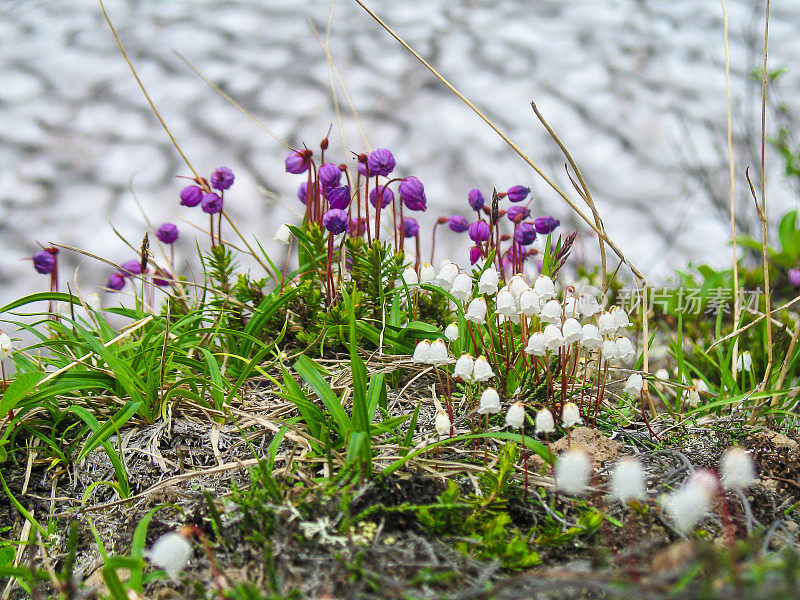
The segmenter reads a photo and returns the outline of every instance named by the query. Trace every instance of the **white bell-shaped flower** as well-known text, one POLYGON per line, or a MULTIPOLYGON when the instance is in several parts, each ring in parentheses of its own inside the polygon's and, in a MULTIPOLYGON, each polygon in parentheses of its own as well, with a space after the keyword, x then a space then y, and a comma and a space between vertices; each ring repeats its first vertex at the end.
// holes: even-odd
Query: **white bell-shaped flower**
POLYGON ((483 297, 479 297, 472 300, 468 306, 465 317, 468 321, 479 324, 486 324, 486 319, 487 307, 485 299, 483 297))
POLYGON ((618 353, 618 349, 616 343, 610 339, 605 339, 601 347, 601 354, 604 360, 608 361, 619 358, 618 353))
POLYGON ((465 273, 460 273, 455 278, 452 283, 450 290, 451 295, 458 301, 466 301, 473 297, 473 282, 471 277, 465 273))
POLYGON ((562 426, 566 428, 571 428, 583 422, 580 413, 578 406, 573 402, 568 402, 564 404, 562 412, 562 426))
POLYGON ((496 414, 501 410, 499 393, 494 388, 489 387, 481 394, 478 412, 480 414, 496 414))
POLYGON ((567 318, 575 318, 579 317, 580 313, 578 309, 576 300, 574 296, 569 296, 564 299, 562 306, 564 316, 567 318))
POLYGON ((615 306, 610 309, 610 313, 614 318, 615 323, 618 329, 620 329, 628 327, 633 324, 629 320, 628 314, 621 308, 615 306))
POLYGON ((527 354, 535 356, 545 356, 547 349, 543 332, 533 332, 529 338, 525 350, 527 354))
POLYGON ((517 301, 520 298, 521 294, 527 290, 531 289, 525 280, 523 274, 516 274, 510 279, 507 287, 517 301))
POLYGON ((657 370, 655 374, 655 378, 661 381, 665 381, 669 380, 670 376, 668 371, 665 368, 661 368, 657 370))
POLYGON ((488 294, 492 295, 497 293, 498 290, 499 280, 498 272, 494 267, 490 266, 482 274, 478 283, 478 292, 481 294, 488 294))
POLYGON ((431 343, 427 340, 420 340, 416 346, 412 358, 413 362, 423 364, 430 364, 431 354, 431 343))
POLYGON ((518 311, 516 301, 511 292, 504 288, 497 293, 496 300, 496 311, 500 314, 510 318, 513 315, 517 315, 518 311))
POLYGON ((449 362, 449 357, 447 347, 443 339, 437 339, 430 345, 429 356, 429 364, 440 366, 449 362))
POLYGON ((436 415, 434 425, 436 431, 439 436, 449 435, 451 428, 451 422, 449 418, 448 413, 444 410, 439 410, 436 415))
POLYGON ((623 361, 628 361, 634 357, 636 353, 632 343, 630 339, 623 336, 621 336, 616 338, 615 342, 617 347, 617 353, 619 358, 623 361))
POLYGON ((612 498, 622 503, 626 503, 632 500, 641 500, 646 498, 646 489, 645 482, 646 476, 644 468, 641 462, 636 457, 624 457, 618 461, 611 473, 610 480, 610 490, 612 498))
POLYGON ((419 278, 419 284, 429 284, 433 282, 436 276, 436 272, 434 267, 428 263, 424 262, 420 265, 419 278))
POLYGON ((617 325, 613 315, 608 312, 604 312, 599 315, 598 320, 598 327, 600 331, 603 336, 610 336, 616 333, 617 329, 617 325))
POLYGON ((752 356, 749 351, 745 351, 739 355, 736 364, 736 371, 746 371, 748 372, 752 370, 752 356))
POLYGON ((530 317, 537 315, 540 309, 540 300, 536 293, 531 289, 527 289, 520 295, 518 303, 521 314, 530 317))
POLYGON ((454 367, 453 376, 455 378, 460 378, 466 381, 471 380, 473 373, 475 363, 475 359, 468 353, 463 353, 457 360, 454 367))
POLYGON ((643 386, 643 380, 642 376, 638 373, 632 373, 628 378, 624 387, 623 392, 630 395, 637 396, 641 393, 643 386))
POLYGON ((452 342, 457 340, 459 336, 459 328, 457 323, 451 323, 445 328, 444 333, 445 338, 452 342))
POLYGON ((725 489, 730 490, 742 490, 747 488, 758 482, 758 478, 756 474, 755 468, 751 454, 740 447, 734 447, 727 450, 723 455, 720 462, 721 481, 725 489))
POLYGON ((475 362, 472 376, 475 381, 480 382, 487 381, 496 375, 495 374, 490 364, 484 356, 479 356, 475 362))
POLYGON ((707 393, 710 391, 708 386, 704 379, 693 379, 693 383, 698 393, 707 393))
POLYGON ((152 564, 164 570, 173 581, 177 581, 180 574, 186 566, 193 553, 192 543, 182 533, 170 532, 161 536, 155 541, 150 549, 145 552, 145 555, 152 564))
POLYGON ((0 332, 0 360, 3 360, 9 357, 16 351, 16 347, 12 339, 5 332, 0 332))
POLYGON ((581 495, 586 492, 589 481, 592 471, 592 461, 588 454, 581 450, 567 450, 558 457, 555 467, 555 479, 556 489, 568 495, 581 495))
POLYGON ((542 322, 549 323, 561 323, 562 311, 562 306, 557 300, 553 299, 546 302, 542 307, 539 316, 542 322))
POLYGON ((514 429, 519 429, 524 426, 525 418, 525 410, 523 405, 521 402, 517 401, 510 406, 507 412, 505 422, 506 427, 510 427, 514 429))
POLYGON ((564 345, 564 338, 561 329, 557 326, 553 324, 548 324, 543 331, 544 340, 547 350, 552 351, 556 351, 564 345))
POLYGON ((593 350, 599 348, 602 344, 603 340, 599 330, 594 324, 585 324, 582 329, 581 346, 588 350, 593 350))
POLYGON ((578 299, 578 308, 581 314, 586 317, 592 317, 603 309, 595 296, 587 294, 581 294, 578 299))
POLYGON ((550 277, 541 274, 534 283, 534 290, 541 299, 545 301, 556 297, 556 290, 555 285, 550 277))
POLYGON ((583 328, 577 319, 573 318, 568 318, 562 326, 562 333, 564 337, 564 344, 569 345, 581 340, 583 335, 583 328))
POLYGON ((273 241, 282 245, 289 245, 291 238, 291 231, 288 226, 288 225, 284 223, 279 226, 274 235, 273 241))
POLYGON ((687 391, 686 400, 687 403, 690 407, 695 408, 699 405, 700 401, 700 396, 695 386, 690 386, 687 391))
POLYGON ((417 272, 413 267, 409 266, 403 271, 402 278, 406 285, 409 287, 415 286, 419 284, 419 278, 417 272))
POLYGON ((450 291, 452 285, 459 273, 458 265, 449 261, 443 265, 432 283, 446 291, 450 291))
POLYGON ((555 432, 555 424, 553 415, 547 408, 543 408, 537 412, 535 418, 535 434, 547 434, 555 432))

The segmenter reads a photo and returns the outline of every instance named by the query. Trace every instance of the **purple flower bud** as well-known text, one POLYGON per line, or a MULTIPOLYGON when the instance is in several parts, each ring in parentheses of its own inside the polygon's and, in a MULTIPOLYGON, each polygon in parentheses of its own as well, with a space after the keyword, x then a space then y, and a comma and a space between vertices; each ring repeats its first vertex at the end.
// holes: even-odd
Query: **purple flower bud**
POLYGON ((204 193, 202 201, 202 208, 203 212, 213 215, 222 211, 223 207, 223 199, 218 195, 214 193, 204 193))
POLYGON ((473 265, 477 263, 481 256, 481 250, 479 246, 473 246, 470 250, 470 263, 473 265))
POLYGON ((530 192, 529 188, 522 186, 518 185, 512 187, 507 190, 507 196, 510 202, 519 202, 523 201, 527 197, 530 192))
POLYGON ((197 206, 202 200, 203 191, 199 187, 195 185, 184 187, 180 194, 181 200, 180 204, 189 207, 197 206))
POLYGON ((342 172, 336 164, 332 163, 325 163, 318 169, 318 177, 320 182, 324 188, 331 188, 338 187, 340 183, 342 172))
POLYGON ((790 269, 788 273, 789 282, 792 286, 796 288, 800 287, 800 269, 790 269))
POLYGON ((381 209, 386 207, 394 200, 394 195, 391 189, 385 186, 379 186, 370 190, 369 200, 373 207, 376 207, 377 199, 377 190, 380 189, 381 191, 381 209))
POLYGON ((399 186, 399 191, 401 200, 409 210, 418 211, 424 211, 426 208, 426 197, 424 191, 424 187, 421 181, 417 177, 409 176, 402 181, 399 186))
POLYGON ((448 225, 451 230, 457 233, 460 233, 468 230, 469 224, 466 218, 460 215, 454 215, 449 218, 448 225))
POLYGON ((536 219, 534 223, 537 233, 544 235, 548 234, 555 230, 560 224, 559 220, 554 218, 551 216, 543 216, 536 219))
POLYGON ((357 168, 359 173, 363 176, 367 176, 367 169, 368 163, 367 165, 368 158, 367 156, 362 154, 363 155, 359 155, 359 160, 357 160, 357 168), (360 160, 360 157, 364 157, 366 160, 360 160))
POLYGON ((232 171, 226 167, 219 167, 211 174, 210 179, 212 187, 218 190, 227 190, 232 186, 235 177, 232 171))
POLYGON ((157 229, 156 236, 162 243, 169 244, 175 243, 179 236, 179 232, 177 226, 171 223, 164 223, 157 229))
POLYGON ((322 224, 331 234, 338 235, 348 230, 350 223, 347 213, 343 210, 334 208, 328 211, 323 215, 322 224))
POLYGON ((298 189, 297 196, 301 203, 306 204, 307 198, 308 182, 304 182, 300 184, 298 189))
POLYGON ((125 283, 125 275, 116 272, 111 274, 109 278, 107 283, 107 287, 115 291, 119 291, 124 287, 125 283))
POLYGON ((484 197, 479 189, 476 188, 469 191, 468 198, 469 204, 473 210, 478 211, 484 206, 485 202, 484 197))
POLYGON ((368 164, 370 176, 387 176, 394 170, 396 163, 395 159, 389 149, 379 148, 368 154, 368 164))
POLYGON ((55 257, 49 252, 42 250, 35 253, 32 257, 34 268, 39 274, 50 274, 54 269, 56 262, 55 257))
POLYGON ((343 186, 327 190, 327 198, 331 208, 338 209, 344 209, 349 206, 351 199, 349 186, 343 186))
POLYGON ((164 271, 162 275, 165 279, 158 277, 153 277, 153 283, 160 287, 164 287, 169 285, 171 280, 173 279, 173 275, 167 271, 164 271))
POLYGON ((530 216, 530 210, 523 206, 512 206, 508 209, 507 214, 508 218, 515 223, 519 223, 530 216))
POLYGON ((484 221, 475 221, 469 225, 469 237, 477 243, 486 241, 489 239, 491 231, 489 225, 484 221))
POLYGON ((534 225, 528 222, 519 224, 515 229, 514 234, 514 241, 521 246, 526 246, 531 244, 536 238, 536 229, 534 225))
POLYGON ((121 265, 121 272, 117 273, 124 277, 135 275, 139 275, 142 273, 141 264, 140 260, 133 259, 128 261, 127 261, 121 265))
POLYGON ((409 238, 416 237, 419 232, 419 225, 416 219, 412 217, 405 217, 403 220, 404 237, 409 238))
POLYGON ((302 174, 308 169, 310 162, 310 153, 306 152, 307 151, 299 152, 294 151, 289 154, 285 160, 285 168, 287 172, 295 174, 302 174))

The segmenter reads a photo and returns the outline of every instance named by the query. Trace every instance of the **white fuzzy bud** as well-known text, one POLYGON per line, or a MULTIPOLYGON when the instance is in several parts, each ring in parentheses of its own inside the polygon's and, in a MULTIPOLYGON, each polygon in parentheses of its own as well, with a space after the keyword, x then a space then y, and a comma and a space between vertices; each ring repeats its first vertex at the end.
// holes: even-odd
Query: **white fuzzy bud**
POLYGON ((698 522, 708 514, 711 509, 714 495, 714 481, 716 477, 708 472, 698 471, 680 488, 672 492, 664 499, 662 506, 678 531, 686 533, 692 530, 698 522))
POLYGON ((637 458, 631 457, 624 457, 618 461, 611 473, 610 480, 610 488, 611 496, 616 500, 622 503, 626 503, 631 500, 640 500, 646 498, 645 475, 645 471, 643 465, 637 458))
POLYGON ((495 389, 490 387, 484 390, 480 398, 480 402, 478 410, 478 414, 493 414, 498 413, 501 409, 499 395, 495 389))
POLYGON ((151 547, 145 554, 151 563, 164 570, 173 581, 177 581, 180 574, 186 566, 193 553, 192 543, 183 535, 175 532, 171 532, 163 535, 156 540, 151 547))
POLYGON ((507 411, 505 422, 506 427, 510 427, 514 429, 519 429, 524 426, 525 418, 525 410, 523 404, 519 401, 512 404, 507 411))
POLYGON ((725 489, 732 490, 741 490, 749 487, 758 482, 758 480, 751 454, 739 447, 735 447, 727 450, 723 455, 720 462, 720 470, 722 483, 725 489))
POLYGON ((567 402, 564 406, 562 412, 562 426, 566 428, 570 428, 582 423, 579 408, 574 402, 567 402))
POLYGON ((547 408, 543 408, 536 413, 535 420, 535 430, 536 434, 547 434, 555 432, 555 422, 552 413, 547 408))
POLYGON ((579 450, 567 450, 558 457, 555 467, 555 479, 556 489, 569 495, 580 495, 586 492, 586 491, 592 471, 592 460, 586 452, 579 450))

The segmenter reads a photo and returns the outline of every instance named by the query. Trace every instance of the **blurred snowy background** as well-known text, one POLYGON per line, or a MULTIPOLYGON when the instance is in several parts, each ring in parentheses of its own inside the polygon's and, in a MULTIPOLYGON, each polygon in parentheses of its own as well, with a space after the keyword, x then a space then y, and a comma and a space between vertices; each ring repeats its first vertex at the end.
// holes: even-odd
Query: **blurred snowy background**
MULTIPOLYGON (((566 189, 562 158, 532 113, 528 102, 534 100, 581 165, 610 233, 646 274, 657 280, 688 261, 723 264, 728 260, 727 183, 724 56, 721 3, 707 0, 500 0, 370 0, 369 5, 494 120, 566 189)), ((178 207, 179 175, 190 174, 145 102, 93 0, 0 0, 0 286, 0 304, 24 293, 46 289, 47 281, 21 260, 38 249, 36 242, 63 242, 122 263, 133 256, 111 230, 110 221, 137 246, 147 225, 129 191, 129 181, 152 225, 175 220, 183 231, 177 255, 192 255, 194 231, 181 218, 205 225, 198 211, 178 207)), ((326 0, 106 0, 111 17, 157 107, 197 169, 205 175, 218 165, 231 166, 238 179, 226 199, 226 210, 248 231, 270 241, 276 226, 299 213, 295 192, 300 179, 283 171, 284 147, 262 132, 191 71, 171 51, 176 49, 290 144, 316 147, 332 123, 330 158, 345 159, 334 113, 327 61, 308 24, 308 18, 324 32, 331 4, 326 0), (263 190, 275 192, 282 200, 268 201, 263 190)), ((534 189, 536 212, 552 213, 568 226, 578 224, 554 193, 491 131, 352 1, 337 1, 330 35, 332 55, 359 113, 370 147, 389 147, 398 159, 398 174, 418 176, 425 184, 429 201, 428 218, 465 211, 467 190, 523 184, 534 189)), ((728 0, 733 103, 742 227, 752 227, 756 220, 743 177, 744 167, 759 164, 748 140, 757 139, 760 118, 759 83, 747 83, 752 69, 759 66, 763 31, 763 2, 728 0)), ((784 124, 796 125, 800 109, 800 2, 773 2, 770 35, 770 68, 787 67, 770 101, 772 116, 781 104, 784 124)), ((771 150, 767 185, 772 218, 797 203, 797 192, 784 179, 782 160, 771 150)), ((110 267, 64 252, 61 269, 69 277, 80 263, 79 282, 84 294, 105 284, 110 267)), ((362 152, 364 145, 352 119, 346 118, 347 148, 362 152)), ((771 117, 767 133, 774 134, 779 122, 771 117)), ((466 263, 465 243, 454 259, 466 263)))

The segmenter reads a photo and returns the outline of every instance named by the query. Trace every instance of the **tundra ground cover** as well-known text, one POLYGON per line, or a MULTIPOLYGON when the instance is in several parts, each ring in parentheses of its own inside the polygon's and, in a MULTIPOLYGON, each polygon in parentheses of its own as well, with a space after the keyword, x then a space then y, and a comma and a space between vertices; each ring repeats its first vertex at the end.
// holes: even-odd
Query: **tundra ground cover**
POLYGON ((331 597, 628 597, 642 592, 654 597, 788 597, 797 587, 798 476, 796 435, 797 317, 790 313, 795 222, 789 215, 780 223, 780 252, 741 239, 766 257, 761 268, 737 260, 732 271, 689 270, 657 296, 606 233, 579 170, 566 151, 579 201, 554 186, 598 239, 597 265, 576 265, 570 260, 577 233, 563 231, 556 216, 529 214, 530 191, 524 183, 502 191, 464 189, 462 213, 440 216, 428 232, 412 215, 437 207, 409 165, 398 164, 386 147, 335 156, 326 137, 310 147, 300 143, 285 158, 286 177, 296 177, 303 219, 269 228, 284 253, 268 253, 259 239, 245 239, 224 209, 236 199, 235 173, 225 166, 201 176, 187 159, 189 185, 175 189, 176 201, 208 223, 197 244, 202 273, 194 278, 173 251, 179 227, 165 222, 134 245, 130 261, 110 266, 106 287, 127 300, 102 307, 93 296, 61 291, 58 255, 73 248, 46 247, 31 256, 34 270, 47 277, 48 290, 2 306, 7 332, 0 340, 3 361, 14 362, 0 403, 4 533, 0 570, 13 597, 331 597), (436 238, 445 234, 464 241, 460 255, 436 256, 436 238), (14 327, 36 337, 33 345, 15 348, 14 327), (244 272, 236 265, 246 257, 261 269, 244 272))

